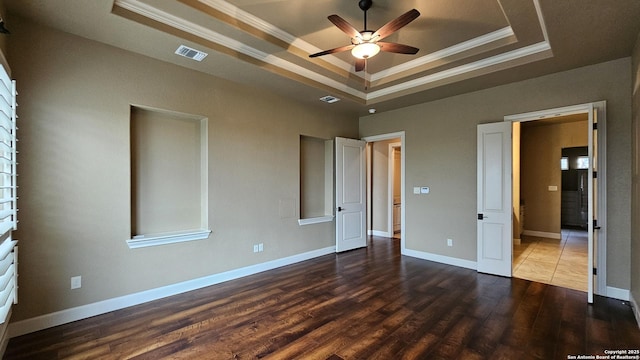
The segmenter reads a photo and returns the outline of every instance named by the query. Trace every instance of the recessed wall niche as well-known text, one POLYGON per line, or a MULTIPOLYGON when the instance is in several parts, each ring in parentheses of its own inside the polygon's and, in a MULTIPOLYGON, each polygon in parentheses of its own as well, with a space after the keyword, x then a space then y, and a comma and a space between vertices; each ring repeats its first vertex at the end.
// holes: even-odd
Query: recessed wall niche
POLYGON ((131 166, 131 238, 128 242, 130 247, 146 246, 206 238, 210 232, 208 228, 207 161, 207 119, 200 116, 137 106, 132 106, 130 122, 131 166))
POLYGON ((333 217, 333 190, 334 186, 333 171, 333 140, 324 139, 302 135, 300 137, 300 218, 299 223, 302 225, 323 222, 332 221, 333 217))

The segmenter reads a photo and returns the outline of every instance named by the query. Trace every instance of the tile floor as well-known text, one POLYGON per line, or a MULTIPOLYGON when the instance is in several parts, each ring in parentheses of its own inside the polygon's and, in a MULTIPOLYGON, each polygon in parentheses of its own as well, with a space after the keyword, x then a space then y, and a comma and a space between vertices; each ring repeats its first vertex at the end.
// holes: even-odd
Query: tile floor
POLYGON ((554 239, 522 235, 521 245, 514 245, 513 252, 513 276, 515 277, 587 292, 587 284, 588 240, 586 231, 562 229, 561 239, 554 239))

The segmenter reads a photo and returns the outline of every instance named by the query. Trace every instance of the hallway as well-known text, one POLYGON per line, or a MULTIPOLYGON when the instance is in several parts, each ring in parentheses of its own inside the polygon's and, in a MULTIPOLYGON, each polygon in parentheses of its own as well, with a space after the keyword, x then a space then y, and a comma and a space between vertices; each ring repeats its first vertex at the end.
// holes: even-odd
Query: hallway
POLYGON ((569 229, 563 229, 561 239, 555 239, 536 237, 523 235, 521 244, 513 246, 513 276, 519 278, 535 281, 582 291, 587 291, 587 284, 588 240, 586 231, 569 229))

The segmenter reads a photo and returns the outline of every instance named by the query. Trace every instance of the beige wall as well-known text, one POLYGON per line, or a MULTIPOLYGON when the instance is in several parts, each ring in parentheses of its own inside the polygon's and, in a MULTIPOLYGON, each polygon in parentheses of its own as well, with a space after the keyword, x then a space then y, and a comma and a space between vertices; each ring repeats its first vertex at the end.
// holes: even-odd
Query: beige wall
POLYGON ((402 131, 406 131, 405 156, 405 185, 407 189, 417 186, 430 186, 431 192, 427 197, 408 193, 405 201, 406 211, 406 245, 408 249, 474 261, 476 257, 476 124, 500 121, 507 115, 603 100, 607 100, 607 201, 608 217, 607 238, 607 282, 609 286, 630 289, 630 204, 631 176, 630 171, 631 155, 631 64, 630 57, 613 61, 417 105, 393 111, 362 117, 360 121, 360 135, 365 136, 402 131), (446 238, 454 239, 454 247, 447 247, 446 238))
POLYGON ((298 226, 298 213, 278 208, 298 203, 299 192, 299 143, 301 134, 328 139, 337 136, 354 137, 358 135, 358 119, 336 115, 323 103, 312 109, 271 93, 240 85, 13 18, 9 56, 20 91, 19 195, 20 221, 17 237, 20 241, 20 303, 15 309, 13 320, 19 320, 201 277, 335 245, 333 223, 298 226), (124 241, 130 236, 130 181, 129 120, 131 103, 208 117, 209 157, 209 224, 213 232, 207 240, 131 250, 124 241), (70 276, 82 275, 82 289, 70 291, 70 276), (253 244, 264 243, 264 252, 253 254, 253 244))
MULTIPOLYGON (((631 294, 638 306, 640 299, 640 35, 639 33, 635 46, 633 54, 633 66, 632 70, 633 86, 633 119, 632 124, 633 144, 632 153, 633 157, 632 174, 632 215, 631 248, 631 258, 633 259, 631 263, 631 294)), ((640 316, 640 310, 636 308, 636 315, 640 316)), ((638 319, 640 324, 640 317, 638 319)))
MULTIPOLYGON (((0 63, 6 68, 8 73, 11 74, 10 64, 8 62, 6 58, 7 50, 7 45, 8 35, 0 34, 0 63)), ((13 31, 12 25, 10 21, 6 17, 6 12, 4 2, 4 0, 0 0, 0 14, 5 22, 5 26, 9 31, 13 31)))
POLYGON ((585 114, 585 121, 542 125, 538 122, 534 122, 522 124, 521 139, 521 198, 525 204, 524 230, 561 234, 561 207, 562 173, 559 165, 563 147, 588 146, 588 121, 585 114), (547 186, 557 186, 558 191, 549 191, 547 186))

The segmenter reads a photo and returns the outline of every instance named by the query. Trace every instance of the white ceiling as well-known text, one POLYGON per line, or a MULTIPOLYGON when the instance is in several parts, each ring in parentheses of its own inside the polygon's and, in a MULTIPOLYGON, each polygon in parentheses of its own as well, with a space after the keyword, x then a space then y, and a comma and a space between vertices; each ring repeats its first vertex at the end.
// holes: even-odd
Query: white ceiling
POLYGON ((410 45, 421 49, 416 55, 382 53, 369 60, 365 72, 354 72, 352 56, 347 52, 310 59, 308 54, 349 44, 350 38, 326 19, 329 14, 338 14, 359 30, 363 27, 363 15, 356 0, 112 0, 4 0, 8 13, 7 27, 11 30, 11 16, 18 16, 71 33, 200 71, 273 91, 307 102, 317 102, 320 96, 331 95, 344 100, 328 105, 339 111, 349 111, 364 115, 371 106, 381 111, 628 56, 640 30, 640 1, 635 0, 376 0, 368 13, 368 26, 372 31, 414 7, 422 16, 384 40, 410 45), (201 63, 180 57, 173 53, 181 43, 209 54, 201 63))

